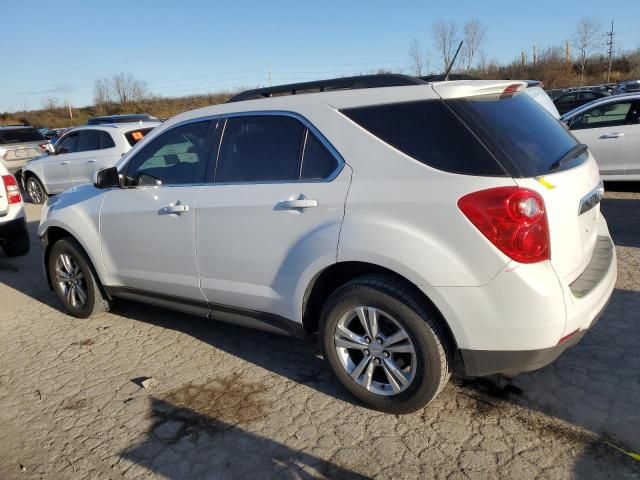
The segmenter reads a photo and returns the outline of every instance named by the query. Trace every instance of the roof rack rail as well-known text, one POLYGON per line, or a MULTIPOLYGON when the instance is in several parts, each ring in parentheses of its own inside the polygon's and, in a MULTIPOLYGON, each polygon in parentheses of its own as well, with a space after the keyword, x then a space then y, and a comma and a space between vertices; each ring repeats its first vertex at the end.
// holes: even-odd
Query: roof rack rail
POLYGON ((226 103, 271 97, 275 95, 294 95, 302 93, 311 93, 311 91, 316 91, 320 92, 333 90, 375 88, 397 86, 420 85, 428 83, 419 78, 400 74, 375 74, 322 80, 268 87, 249 90, 238 93, 229 99, 226 103))

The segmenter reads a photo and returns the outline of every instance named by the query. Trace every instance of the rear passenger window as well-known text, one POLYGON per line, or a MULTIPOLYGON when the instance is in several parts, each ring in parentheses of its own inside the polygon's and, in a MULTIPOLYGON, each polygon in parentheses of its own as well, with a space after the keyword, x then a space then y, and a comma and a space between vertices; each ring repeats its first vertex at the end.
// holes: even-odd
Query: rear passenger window
POLYGON ((312 132, 308 131, 305 142, 303 152, 301 174, 301 179, 324 179, 330 176, 336 169, 338 164, 336 159, 317 138, 312 132))
POLYGON ((99 131, 100 137, 100 149, 104 149, 111 148, 115 147, 115 144, 112 138, 108 133, 104 131, 99 131))
POLYGON ((268 116, 246 116, 227 119, 218 158, 215 182, 250 182, 295 181, 299 178, 299 162, 303 137, 305 128, 300 121, 288 116, 266 115, 268 116))
POLYGON ((341 112, 384 142, 420 162, 431 167, 449 172, 473 175, 505 175, 504 171, 483 146, 442 101, 436 100, 401 103, 346 109, 341 112))
POLYGON ((100 149, 100 132, 95 130, 84 130, 79 132, 79 138, 76 152, 92 151, 100 149))

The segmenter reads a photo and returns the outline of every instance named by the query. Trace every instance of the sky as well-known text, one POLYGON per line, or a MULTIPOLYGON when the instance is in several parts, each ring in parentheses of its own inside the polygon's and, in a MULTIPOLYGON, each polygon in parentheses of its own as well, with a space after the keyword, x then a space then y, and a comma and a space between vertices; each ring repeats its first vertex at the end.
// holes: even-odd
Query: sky
POLYGON ((95 80, 119 73, 130 73, 147 83, 151 93, 167 97, 206 93, 269 84, 269 72, 272 84, 302 81, 375 71, 381 68, 410 70, 409 49, 414 39, 418 39, 424 49, 431 52, 431 71, 442 71, 433 46, 431 28, 436 19, 454 20, 460 26, 470 19, 478 19, 487 26, 487 39, 483 47, 489 59, 509 61, 519 56, 522 49, 530 52, 534 43, 541 49, 569 40, 580 17, 595 17, 603 22, 603 33, 614 20, 618 50, 640 48, 640 1, 624 2, 624 8, 611 8, 613 4, 592 0, 574 0, 525 2, 479 1, 432 2, 412 0, 352 0, 312 2, 281 0, 262 1, 150 0, 58 0, 54 1, 0 0, 0 50, 3 54, 0 70, 0 112, 42 108, 46 96, 77 107, 91 105, 95 80))

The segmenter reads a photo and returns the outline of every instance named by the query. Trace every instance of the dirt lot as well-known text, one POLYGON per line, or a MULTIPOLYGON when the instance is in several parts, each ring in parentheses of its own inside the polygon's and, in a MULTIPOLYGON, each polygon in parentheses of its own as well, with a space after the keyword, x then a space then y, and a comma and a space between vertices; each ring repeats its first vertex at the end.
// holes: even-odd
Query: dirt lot
POLYGON ((582 342, 549 367, 508 381, 495 377, 477 380, 456 376, 431 406, 411 416, 393 416, 371 411, 355 403, 339 386, 312 344, 121 301, 113 312, 84 322, 66 316, 42 277, 39 246, 35 234, 40 208, 26 207, 33 236, 32 252, 27 257, 12 259, 0 256, 0 479, 79 478, 432 478, 640 478, 640 462, 615 448, 640 453, 640 192, 640 184, 608 194, 603 206, 617 245, 620 272, 616 291, 603 317, 582 342), (146 390, 134 382, 150 376, 158 382, 146 390))

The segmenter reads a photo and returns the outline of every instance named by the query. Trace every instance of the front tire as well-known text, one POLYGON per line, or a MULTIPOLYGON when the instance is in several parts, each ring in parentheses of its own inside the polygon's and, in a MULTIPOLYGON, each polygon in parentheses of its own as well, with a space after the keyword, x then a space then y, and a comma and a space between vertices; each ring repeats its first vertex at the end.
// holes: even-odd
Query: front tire
POLYGON ((93 267, 86 253, 75 239, 68 237, 58 240, 51 248, 48 259, 48 266, 50 281, 59 299, 68 313, 77 318, 87 318, 92 315, 107 311, 110 307, 109 300, 103 292, 93 267))
POLYGON ((389 277, 380 275, 369 275, 355 279, 336 290, 328 299, 323 309, 320 328, 323 350, 337 377, 347 390, 360 400, 375 409, 389 413, 400 414, 410 413, 424 407, 434 399, 446 384, 450 377, 452 369, 452 350, 447 337, 435 316, 431 314, 409 287, 389 277))
POLYGON ((43 204, 47 200, 48 196, 42 184, 38 178, 31 174, 27 178, 25 185, 25 189, 30 199, 32 204, 43 204))

